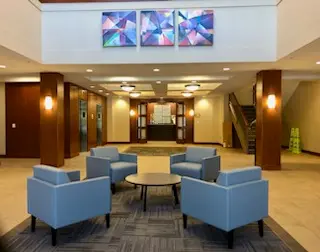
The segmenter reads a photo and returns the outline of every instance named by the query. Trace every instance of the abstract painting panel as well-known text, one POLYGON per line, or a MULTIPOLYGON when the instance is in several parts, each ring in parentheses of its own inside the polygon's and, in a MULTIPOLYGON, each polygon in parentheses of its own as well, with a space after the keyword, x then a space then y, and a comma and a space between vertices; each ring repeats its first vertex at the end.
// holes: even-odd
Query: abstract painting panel
POLYGON ((154 10, 150 11, 141 11, 141 46, 174 46, 174 10, 161 10, 157 11, 154 10))
POLYGON ((213 46, 214 26, 214 17, 213 10, 202 10, 180 10, 179 13, 179 46, 213 46))
POLYGON ((102 19, 103 41, 103 47, 131 46, 135 46, 137 38, 136 31, 136 11, 121 11, 119 12, 104 12, 102 15, 102 19))

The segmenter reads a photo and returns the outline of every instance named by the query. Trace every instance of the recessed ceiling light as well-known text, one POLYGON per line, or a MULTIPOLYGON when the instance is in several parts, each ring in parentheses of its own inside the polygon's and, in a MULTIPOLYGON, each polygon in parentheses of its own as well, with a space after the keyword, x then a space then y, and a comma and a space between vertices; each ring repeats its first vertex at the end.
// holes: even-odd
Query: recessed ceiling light
POLYGON ((106 93, 107 97, 109 94, 110 93, 106 93))
POLYGON ((155 72, 159 72, 161 70, 157 68, 154 68, 153 71, 155 72))
POLYGON ((197 81, 195 80, 190 81, 193 83, 197 83, 197 81))
POLYGON ((133 85, 121 85, 121 87, 120 85, 121 89, 127 92, 130 92, 134 90, 135 88, 135 86, 133 85))
POLYGON ((161 81, 156 81, 156 84, 161 84, 161 81))
POLYGON ((127 82, 126 81, 122 81, 122 84, 127 84, 127 82))
POLYGON ((5 69, 7 67, 4 65, 0 65, 1 70, 2 69, 5 69))
POLYGON ((91 85, 90 88, 95 88, 95 86, 93 85, 91 85))
POLYGON ((85 71, 90 73, 94 71, 91 69, 85 69, 87 70, 85 71))
POLYGON ((130 97, 136 98, 140 96, 141 94, 141 92, 130 92, 129 96, 130 94, 130 97))
POLYGON ((100 93, 104 92, 101 88, 99 91, 100 93))
POLYGON ((189 91, 195 91, 199 89, 200 87, 200 85, 198 84, 188 84, 190 85, 185 85, 185 88, 189 91))
POLYGON ((222 71, 230 71, 232 69, 227 67, 222 69, 224 70, 222 71))
POLYGON ((187 97, 191 97, 192 96, 192 92, 184 91, 180 93, 183 95, 181 96, 187 97))
POLYGON ((317 61, 316 64, 319 65, 320 65, 320 61, 317 61))

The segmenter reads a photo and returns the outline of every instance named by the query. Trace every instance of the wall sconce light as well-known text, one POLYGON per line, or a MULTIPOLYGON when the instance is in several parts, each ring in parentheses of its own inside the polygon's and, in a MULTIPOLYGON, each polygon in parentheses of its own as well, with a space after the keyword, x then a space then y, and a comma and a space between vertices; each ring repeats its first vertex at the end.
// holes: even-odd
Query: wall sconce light
POLYGON ((53 101, 51 96, 46 96, 44 100, 44 106, 46 110, 51 110, 53 107, 53 101))
POLYGON ((193 117, 195 114, 194 110, 192 108, 189 112, 189 116, 193 117))
POLYGON ((275 109, 276 105, 276 96, 273 94, 269 95, 268 96, 267 101, 267 105, 269 109, 275 109))
POLYGON ((130 116, 133 116, 131 117, 135 116, 136 113, 132 108, 129 113, 130 113, 130 116))

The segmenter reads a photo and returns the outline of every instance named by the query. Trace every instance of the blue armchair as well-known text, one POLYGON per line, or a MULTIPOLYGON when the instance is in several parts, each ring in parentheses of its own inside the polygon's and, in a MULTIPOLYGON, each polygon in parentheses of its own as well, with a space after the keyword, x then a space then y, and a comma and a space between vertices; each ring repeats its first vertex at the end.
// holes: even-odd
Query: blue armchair
POLYGON ((218 176, 220 169, 220 156, 216 155, 216 148, 200 147, 187 147, 186 153, 171 155, 170 158, 170 172, 177 175, 190 177, 207 181, 216 180, 218 176))
POLYGON ((105 215, 107 229, 110 224, 111 201, 110 184, 110 177, 102 177, 90 180, 80 181, 80 171, 66 172, 60 169, 43 165, 38 165, 33 167, 34 176, 27 179, 27 196, 28 212, 31 216, 31 231, 34 232, 37 218, 51 226, 52 240, 52 246, 56 245, 57 230, 62 227, 89 219, 101 215, 105 215))
POLYGON ((187 216, 191 216, 227 232, 228 236, 228 247, 233 248, 233 233, 236 228, 243 226, 252 222, 258 221, 259 227, 259 234, 263 237, 263 218, 268 217, 268 181, 261 179, 261 167, 253 167, 251 168, 238 169, 227 172, 221 172, 216 183, 211 183, 191 178, 183 177, 181 188, 181 208, 183 215, 184 228, 187 228, 187 216))
POLYGON ((103 147, 101 148, 92 148, 90 151, 91 156, 87 156, 86 164, 87 178, 94 178, 102 176, 110 176, 112 193, 115 194, 115 184, 124 180, 126 176, 137 173, 137 154, 129 154, 119 153, 117 147, 103 147))

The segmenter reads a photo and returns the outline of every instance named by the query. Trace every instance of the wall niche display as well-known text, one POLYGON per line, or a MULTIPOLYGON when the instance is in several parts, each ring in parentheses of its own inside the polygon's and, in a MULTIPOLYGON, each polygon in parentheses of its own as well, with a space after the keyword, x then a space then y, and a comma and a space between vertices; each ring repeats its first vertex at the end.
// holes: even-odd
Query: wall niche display
POLYGON ((203 10, 199 9, 195 10, 191 9, 189 10, 180 10, 178 18, 179 40, 179 46, 213 46, 214 28, 214 14, 213 10, 203 10))
POLYGON ((103 47, 117 47, 136 46, 137 37, 136 30, 136 11, 119 11, 115 12, 102 12, 102 21, 103 43, 103 47))
POLYGON ((141 46, 174 46, 174 10, 152 10, 150 11, 141 11, 141 46))

